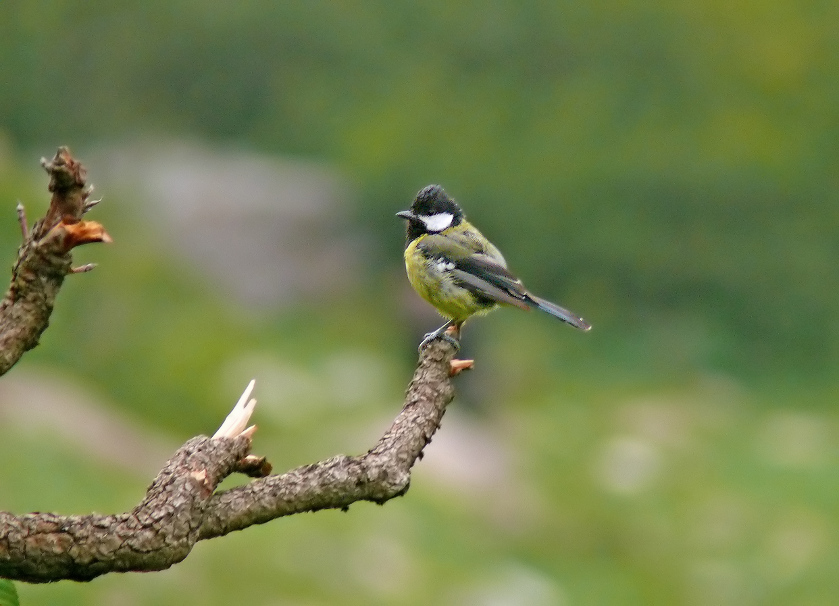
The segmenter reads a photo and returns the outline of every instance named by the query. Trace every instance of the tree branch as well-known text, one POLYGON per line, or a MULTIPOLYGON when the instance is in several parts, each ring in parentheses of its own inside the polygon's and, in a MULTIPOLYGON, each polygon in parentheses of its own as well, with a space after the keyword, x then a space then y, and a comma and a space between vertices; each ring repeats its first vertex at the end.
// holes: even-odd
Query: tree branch
MULTIPOLYGON (((269 477, 270 467, 264 458, 249 454, 256 426, 246 427, 257 402, 250 398, 253 381, 212 439, 202 436, 191 439, 178 450, 151 484, 144 499, 130 512, 113 515, 62 516, 50 513, 33 513, 20 516, 0 511, 0 577, 31 582, 47 582, 65 579, 85 581, 110 572, 162 570, 184 559, 197 541, 214 538, 286 515, 332 508, 346 509, 354 502, 365 500, 381 504, 408 491, 411 469, 434 434, 454 393, 451 377, 471 366, 471 361, 452 360, 455 348, 444 340, 435 340, 422 351, 401 412, 381 439, 365 455, 339 456, 269 477), (216 493, 217 486, 226 476, 238 472, 258 478, 243 486, 216 493)), ((47 325, 55 298, 65 275, 71 272, 70 249, 86 242, 111 240, 100 224, 80 220, 90 207, 83 169, 62 147, 52 162, 43 162, 51 178, 52 201, 46 216, 28 231, 13 271, 12 284, 0 307, 0 375, 7 370, 29 349, 33 348, 47 325)), ((19 208, 22 228, 26 217, 19 208)))
POLYGON ((130 512, 116 515, 61 516, 49 513, 36 513, 19 516, 0 512, 0 577, 33 582, 44 582, 66 579, 85 581, 108 572, 147 571, 164 569, 184 559, 194 545, 208 499, 219 482, 231 472, 236 463, 251 446, 247 436, 236 439, 212 439, 201 436, 190 440, 174 456, 153 482, 142 502, 130 512))
POLYGON ((373 448, 361 456, 339 455, 317 463, 300 467, 284 474, 271 476, 223 492, 211 498, 198 539, 209 539, 287 515, 324 509, 345 509, 352 503, 363 500, 381 504, 406 492, 409 486, 411 469, 439 426, 446 407, 454 397, 450 366, 454 348, 447 342, 437 340, 424 349, 406 395, 404 407, 388 430, 373 448))
POLYGON ((66 275, 72 272, 71 250, 77 246, 92 242, 110 242, 111 238, 99 223, 81 220, 89 208, 87 200, 92 189, 86 186, 86 173, 81 163, 74 159, 67 148, 61 146, 52 161, 42 160, 42 165, 50 176, 49 189, 53 194, 46 216, 28 229, 24 208, 18 202, 17 211, 24 239, 13 267, 11 283, 0 305, 0 375, 5 374, 20 358, 24 353, 37 345, 40 336, 47 327, 57 294, 66 275))
POLYGON ((241 470, 251 475, 269 470, 263 458, 248 456, 255 427, 243 428, 256 402, 248 400, 252 382, 236 408, 249 408, 246 418, 226 430, 227 420, 214 438, 195 437, 182 446, 155 479, 141 503, 128 513, 113 515, 60 516, 52 513, 35 513, 18 516, 0 511, 0 577, 31 582, 48 582, 65 579, 86 581, 109 572, 162 570, 186 558, 197 540, 209 539, 290 514, 334 508, 345 509, 352 503, 364 500, 381 504, 408 491, 411 469, 439 426, 443 415, 454 394, 450 362, 455 349, 447 342, 438 339, 424 349, 406 396, 404 407, 384 436, 366 454, 359 456, 338 456, 282 474, 260 478, 248 484, 215 494, 216 486, 230 474, 241 470))

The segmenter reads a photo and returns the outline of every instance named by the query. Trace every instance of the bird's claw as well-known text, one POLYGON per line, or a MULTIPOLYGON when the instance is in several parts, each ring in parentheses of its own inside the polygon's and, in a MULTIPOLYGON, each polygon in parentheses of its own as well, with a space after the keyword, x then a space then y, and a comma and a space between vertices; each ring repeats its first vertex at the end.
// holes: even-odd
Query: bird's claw
POLYGON ((459 340, 448 331, 448 325, 443 330, 439 330, 426 334, 419 346, 418 351, 422 354, 423 349, 435 339, 439 338, 453 345, 456 351, 459 351, 460 347, 459 340))

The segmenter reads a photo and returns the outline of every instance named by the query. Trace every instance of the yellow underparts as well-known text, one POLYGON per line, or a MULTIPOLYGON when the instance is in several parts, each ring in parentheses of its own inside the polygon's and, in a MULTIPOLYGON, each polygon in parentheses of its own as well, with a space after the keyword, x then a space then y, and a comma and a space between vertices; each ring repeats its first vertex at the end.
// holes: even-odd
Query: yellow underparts
POLYGON ((408 278, 412 286, 420 296, 434 306, 443 317, 453 320, 459 325, 472 315, 487 313, 496 307, 494 304, 490 305, 478 300, 471 292, 455 283, 451 276, 437 268, 437 261, 425 257, 421 252, 417 250, 417 246, 424 236, 412 241, 406 249, 404 254, 408 278))

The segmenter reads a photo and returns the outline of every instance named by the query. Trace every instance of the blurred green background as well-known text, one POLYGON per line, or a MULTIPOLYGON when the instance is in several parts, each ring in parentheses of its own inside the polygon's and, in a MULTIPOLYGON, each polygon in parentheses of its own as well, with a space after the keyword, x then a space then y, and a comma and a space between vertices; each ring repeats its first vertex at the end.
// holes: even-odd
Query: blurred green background
POLYGON ((0 3, 0 254, 11 265, 20 239, 13 206, 22 199, 33 221, 47 206, 46 180, 36 161, 66 143, 85 164, 103 202, 90 216, 104 223, 116 244, 80 249, 75 261, 100 263, 93 273, 68 278, 42 344, 0 381, 0 508, 11 511, 112 512, 132 508, 169 454, 192 434, 213 432, 251 377, 257 378, 256 450, 279 470, 370 447, 398 412, 422 333, 439 325, 434 313, 409 289, 402 265, 403 225, 394 216, 427 183, 442 183, 533 290, 582 314, 595 328, 583 335, 543 316, 506 310, 466 326, 462 355, 476 360, 403 499, 280 520, 198 546, 186 561, 163 573, 111 575, 87 584, 18 585, 23 605, 298 604, 588 605, 593 604, 833 604, 839 588, 839 421, 834 406, 839 394, 839 269, 839 5, 833 2, 546 2, 148 2, 141 3, 5 1, 0 3))

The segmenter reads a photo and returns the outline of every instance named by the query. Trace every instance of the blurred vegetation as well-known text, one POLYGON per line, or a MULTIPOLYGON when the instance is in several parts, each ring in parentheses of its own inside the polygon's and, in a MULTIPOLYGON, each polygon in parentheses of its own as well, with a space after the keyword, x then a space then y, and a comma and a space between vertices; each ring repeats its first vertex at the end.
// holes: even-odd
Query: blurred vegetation
POLYGON ((5 6, 0 40, 3 122, 16 147, 130 137, 148 131, 196 135, 274 152, 311 155, 337 163, 359 182, 363 195, 359 218, 377 233, 394 232, 392 215, 427 181, 442 181, 488 233, 514 251, 514 265, 535 285, 553 295, 569 293, 599 325, 655 324, 657 315, 695 311, 743 345, 726 361, 760 372, 806 358, 811 368, 832 371, 839 357, 839 310, 830 285, 836 284, 837 222, 836 164, 839 117, 836 107, 839 36, 832 24, 839 11, 829 3, 611 3, 600 8, 553 2, 415 3, 364 2, 338 6, 328 2, 245 3, 234 8, 191 2, 142 5, 36 1, 5 6), (505 229, 514 215, 516 230, 505 229))
MULTIPOLYGON (((107 200, 94 211, 118 244, 79 251, 77 262, 99 261, 96 272, 68 280, 43 344, 21 363, 30 368, 58 368, 93 385, 126 412, 184 437, 214 429, 256 368, 271 367, 290 396, 267 405, 256 446, 280 469, 344 451, 362 451, 393 415, 410 372, 416 338, 400 308, 402 227, 394 217, 426 183, 442 183, 536 292, 582 313, 596 328, 584 337, 533 314, 501 313, 466 327, 464 350, 479 366, 462 380, 454 414, 488 430, 515 455, 511 473, 533 493, 525 508, 495 511, 493 490, 468 498, 430 475, 432 446, 407 497, 389 505, 291 519, 199 546, 186 562, 163 574, 106 578, 88 585, 19 586, 23 604, 248 603, 261 604, 562 604, 827 604, 837 588, 839 491, 835 370, 839 361, 839 171, 839 5, 828 2, 547 2, 247 2, 232 4, 184 1, 137 4, 30 0, 0 4, 0 202, 0 257, 12 262, 18 240, 13 201, 23 199, 33 218, 46 196, 34 160, 67 143, 81 159, 99 143, 159 135, 197 137, 220 146, 313 158, 336 165, 356 184, 352 225, 370 240, 369 273, 343 300, 310 302, 276 312, 240 313, 156 246, 154 226, 138 222, 129 200, 107 200), (332 405, 349 360, 373 386, 361 401, 332 405), (646 472, 627 485, 609 475, 625 460, 646 472), (362 566, 380 567, 384 579, 364 576, 362 566)), ((14 436, 1 445, 0 506, 9 509, 112 510, 133 506, 142 486, 33 436, 14 436), (35 449, 56 465, 44 487, 13 464, 16 453, 35 449)))

